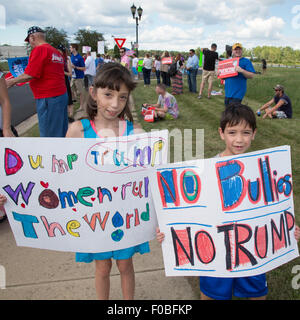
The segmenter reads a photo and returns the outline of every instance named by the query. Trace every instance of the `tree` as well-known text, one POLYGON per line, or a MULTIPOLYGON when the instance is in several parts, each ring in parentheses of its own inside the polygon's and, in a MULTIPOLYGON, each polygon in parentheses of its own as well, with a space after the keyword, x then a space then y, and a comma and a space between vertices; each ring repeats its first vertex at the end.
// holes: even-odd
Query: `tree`
MULTIPOLYGON (((85 46, 89 46, 91 47, 91 51, 97 51, 97 45, 98 41, 105 41, 105 40, 102 33, 100 33, 94 30, 79 29, 75 34, 75 39, 79 45, 80 47, 85 46)), ((107 49, 108 48, 105 48, 105 52, 107 49)))
POLYGON ((113 54, 114 58, 119 59, 121 58, 120 55, 119 49, 117 45, 114 46, 113 54))
POLYGON ((45 30, 46 37, 46 41, 51 45, 56 48, 61 44, 67 47, 69 46, 68 35, 67 37, 67 32, 63 30, 64 29, 59 30, 54 27, 47 27, 43 30, 45 30))

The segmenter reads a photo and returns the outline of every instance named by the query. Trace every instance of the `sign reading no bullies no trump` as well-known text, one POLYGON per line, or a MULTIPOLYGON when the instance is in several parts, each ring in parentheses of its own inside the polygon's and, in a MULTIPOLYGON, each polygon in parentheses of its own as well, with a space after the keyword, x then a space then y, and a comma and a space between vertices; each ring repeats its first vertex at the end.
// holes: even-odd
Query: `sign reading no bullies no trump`
POLYGON ((168 131, 149 133, 124 137, 101 139, 32 138, 0 139, 1 193, 5 194, 8 200, 5 207, 17 244, 21 246, 75 252, 101 252, 122 249, 154 239, 157 220, 150 191, 148 167, 167 162, 168 140, 168 131))
POLYGON ((193 276, 197 275, 221 277, 238 277, 256 275, 266 272, 298 257, 298 246, 294 236, 295 219, 294 213, 290 149, 287 145, 286 146, 230 157, 208 159, 156 167, 150 176, 151 188, 161 231, 165 233, 165 239, 163 243, 163 253, 165 268, 167 276, 193 276))

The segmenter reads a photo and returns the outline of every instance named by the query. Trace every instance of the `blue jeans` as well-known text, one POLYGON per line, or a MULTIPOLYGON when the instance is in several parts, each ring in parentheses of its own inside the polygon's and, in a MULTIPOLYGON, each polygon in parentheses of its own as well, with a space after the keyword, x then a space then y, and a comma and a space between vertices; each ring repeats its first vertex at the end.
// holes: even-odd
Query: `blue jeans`
POLYGON ((40 137, 65 137, 66 133, 68 129, 68 112, 67 107, 68 101, 68 97, 67 93, 59 96, 48 98, 36 99, 36 105, 39 123, 40 137))
POLYGON ((242 102, 242 100, 237 98, 231 98, 225 97, 224 101, 225 107, 227 107, 231 104, 240 103, 242 102))
POLYGON ((150 79, 151 73, 151 69, 143 68, 142 71, 143 71, 144 83, 146 85, 150 85, 150 79))
POLYGON ((160 70, 156 70, 155 74, 156 72, 157 84, 158 84, 162 83, 160 81, 160 70))
POLYGON ((189 91, 193 93, 197 93, 197 83, 196 78, 198 70, 199 69, 190 69, 192 70, 188 70, 188 81, 189 91))

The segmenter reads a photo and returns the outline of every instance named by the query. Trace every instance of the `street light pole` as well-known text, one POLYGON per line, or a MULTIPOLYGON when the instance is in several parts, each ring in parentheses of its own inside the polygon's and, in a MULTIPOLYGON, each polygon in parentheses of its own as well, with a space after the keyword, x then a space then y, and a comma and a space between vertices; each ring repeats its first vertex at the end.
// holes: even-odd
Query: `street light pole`
POLYGON ((134 4, 133 4, 131 8, 131 12, 134 20, 135 18, 136 22, 136 53, 138 57, 138 24, 139 26, 138 21, 141 20, 142 12, 143 14, 143 10, 140 6, 137 10, 136 8, 134 4), (138 14, 137 18, 135 15, 136 15, 136 10, 138 14))

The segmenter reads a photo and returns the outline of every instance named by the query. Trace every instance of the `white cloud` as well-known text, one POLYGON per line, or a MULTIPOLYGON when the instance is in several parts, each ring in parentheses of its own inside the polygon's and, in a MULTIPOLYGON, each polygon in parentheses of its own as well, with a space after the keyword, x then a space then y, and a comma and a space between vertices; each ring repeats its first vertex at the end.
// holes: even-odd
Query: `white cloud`
MULTIPOLYGON (((158 48, 172 50, 186 50, 200 46, 208 46, 215 41, 220 47, 226 44, 230 44, 238 40, 246 44, 253 45, 275 41, 284 41, 283 31, 286 25, 282 17, 271 14, 270 8, 275 5, 283 5, 287 0, 217 0, 213 1, 201 0, 168 0, 152 1, 140 0, 134 5, 141 6, 144 10, 139 30, 140 49, 158 48)), ((42 27, 53 26, 59 29, 64 29, 71 36, 80 28, 88 27, 104 34, 109 46, 113 45, 111 35, 127 38, 127 44, 135 41, 135 21, 132 17, 130 10, 133 0, 50 0, 1 0, 6 10, 6 19, 7 31, 9 26, 18 26, 24 30, 22 37, 26 34, 27 28, 33 25, 38 25, 42 27)))
POLYGON ((168 25, 164 25, 150 30, 146 30, 142 32, 140 38, 144 48, 150 49, 171 50, 184 50, 188 51, 192 47, 196 45, 195 40, 200 38, 203 34, 203 28, 193 28, 185 30, 181 28, 168 25))
POLYGON ((282 18, 278 17, 272 17, 265 20, 261 18, 257 18, 250 20, 245 20, 245 26, 237 32, 237 36, 244 39, 251 39, 251 38, 272 40, 280 38, 281 33, 280 33, 285 24, 282 18))

